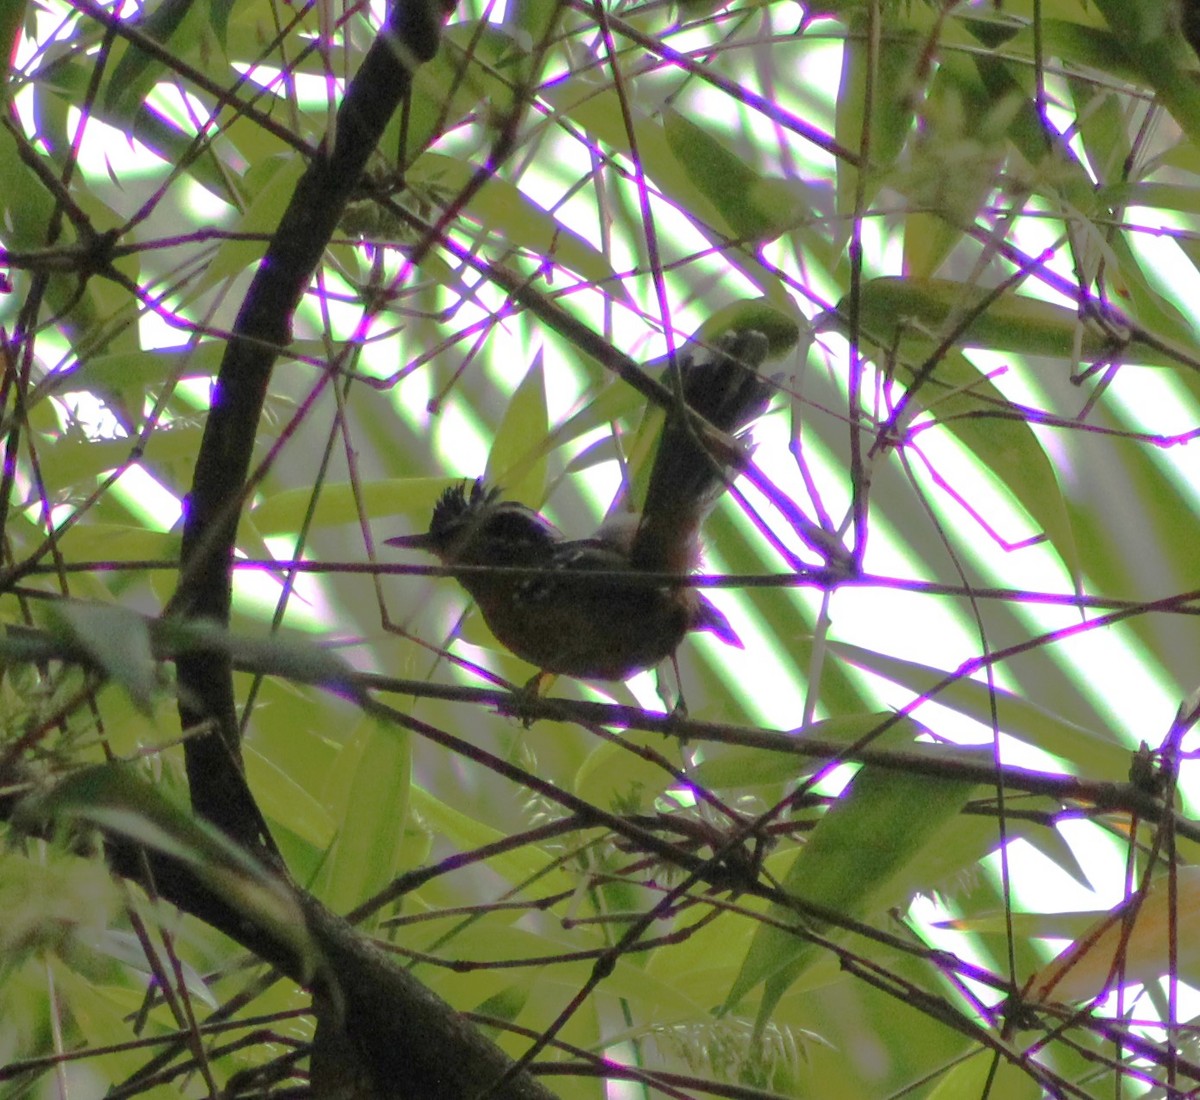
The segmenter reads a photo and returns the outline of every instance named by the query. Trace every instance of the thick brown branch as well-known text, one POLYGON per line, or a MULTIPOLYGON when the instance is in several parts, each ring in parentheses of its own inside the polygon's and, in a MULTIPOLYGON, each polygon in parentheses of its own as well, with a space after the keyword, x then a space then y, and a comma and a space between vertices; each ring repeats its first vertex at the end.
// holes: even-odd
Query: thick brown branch
MULTIPOLYGON (((338 111, 334 149, 319 151, 300 181, 246 295, 220 367, 186 508, 180 581, 172 609, 186 617, 228 623, 231 600, 231 569, 238 519, 246 493, 253 446, 274 363, 289 341, 292 315, 390 117, 410 89, 412 68, 436 54, 442 16, 450 9, 443 0, 398 0, 383 31, 371 46, 338 111)), ((195 654, 178 663, 183 728, 213 724, 213 731, 187 740, 186 761, 192 801, 198 813, 250 848, 261 852, 270 843, 243 780, 231 667, 221 653, 195 654)))

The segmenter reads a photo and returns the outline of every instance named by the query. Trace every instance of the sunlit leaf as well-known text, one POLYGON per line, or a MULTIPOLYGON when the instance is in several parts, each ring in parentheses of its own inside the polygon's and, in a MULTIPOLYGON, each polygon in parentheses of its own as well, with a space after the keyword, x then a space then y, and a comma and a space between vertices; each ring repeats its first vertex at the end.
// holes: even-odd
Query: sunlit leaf
POLYGON ((1200 967, 1200 948, 1194 936, 1183 934, 1179 923, 1200 906, 1200 868, 1182 867, 1174 872, 1176 880, 1174 898, 1165 875, 1158 878, 1147 894, 1137 894, 1104 915, 1027 982, 1025 995, 1035 1003, 1072 1003, 1100 998, 1118 983, 1146 984, 1169 972, 1173 961, 1178 970, 1194 975, 1200 967))
POLYGON ((796 225, 808 212, 797 189, 785 181, 762 176, 714 136, 681 113, 671 111, 665 115, 664 128, 669 146, 693 183, 716 207, 739 239, 755 243, 773 239, 796 225))
MULTIPOLYGON (((857 773, 849 788, 816 826, 788 871, 782 887, 799 902, 795 911, 778 904, 770 912, 779 925, 764 925, 758 930, 726 1003, 731 1008, 759 983, 766 982, 758 1018, 765 1020, 794 979, 817 958, 820 949, 803 935, 805 929, 831 935, 831 927, 824 918, 805 914, 805 904, 850 917, 861 917, 870 909, 900 900, 895 893, 905 866, 937 838, 961 810, 974 785, 967 782, 865 767, 857 773)), ((928 752, 931 768, 935 769, 939 751, 928 752)))

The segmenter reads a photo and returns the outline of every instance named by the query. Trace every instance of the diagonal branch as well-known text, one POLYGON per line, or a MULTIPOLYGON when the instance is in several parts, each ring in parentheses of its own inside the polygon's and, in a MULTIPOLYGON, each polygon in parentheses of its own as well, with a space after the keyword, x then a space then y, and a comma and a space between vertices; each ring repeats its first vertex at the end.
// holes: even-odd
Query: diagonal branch
MULTIPOLYGON (((374 148, 395 109, 408 93, 414 68, 437 53, 441 21, 453 5, 449 0, 397 0, 381 33, 369 50, 338 111, 333 151, 320 148, 298 185, 247 293, 220 366, 185 513, 180 582, 171 607, 180 616, 228 624, 231 604, 231 570, 238 520, 247 492, 252 449, 275 361, 289 341, 292 316, 374 148)), ((185 730, 202 729, 186 742, 186 767, 195 811, 252 850, 270 849, 265 827, 243 780, 231 666, 223 654, 192 654, 178 665, 181 722, 185 730)))

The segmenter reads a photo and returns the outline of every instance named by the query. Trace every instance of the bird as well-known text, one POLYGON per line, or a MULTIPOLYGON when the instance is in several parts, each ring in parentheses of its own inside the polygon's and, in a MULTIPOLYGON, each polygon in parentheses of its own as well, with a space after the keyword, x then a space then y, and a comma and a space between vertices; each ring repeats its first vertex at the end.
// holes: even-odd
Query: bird
POLYGON ((675 403, 669 406, 653 460, 642 511, 614 514, 587 538, 569 538, 541 514, 477 479, 449 487, 435 504, 427 532, 386 539, 389 545, 432 552, 470 594, 493 634, 507 649, 540 670, 525 687, 536 692, 542 677, 549 673, 587 680, 618 681, 672 658, 687 632, 708 630, 732 646, 742 645, 726 618, 697 588, 678 581, 697 567, 701 552, 700 527, 727 484, 729 469, 746 461, 748 450, 740 435, 767 409, 774 382, 757 373, 768 353, 768 337, 753 329, 734 329, 705 345, 692 340, 676 354, 678 386, 675 403))

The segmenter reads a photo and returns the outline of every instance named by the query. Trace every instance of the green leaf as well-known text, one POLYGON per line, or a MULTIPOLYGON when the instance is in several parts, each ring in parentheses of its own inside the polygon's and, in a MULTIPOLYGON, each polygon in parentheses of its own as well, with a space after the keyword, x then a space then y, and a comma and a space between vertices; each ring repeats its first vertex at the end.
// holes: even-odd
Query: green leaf
MULTIPOLYGON (((921 36, 914 31, 889 26, 880 37, 876 54, 877 68, 873 74, 868 73, 871 56, 866 35, 869 23, 860 11, 850 15, 850 26, 855 33, 847 35, 842 51, 841 82, 836 104, 836 139, 845 148, 858 151, 864 139, 864 120, 869 110, 870 161, 877 170, 868 180, 863 202, 868 205, 887 179, 889 170, 908 139, 920 90, 916 67, 922 52, 921 36), (873 101, 868 106, 866 99, 868 85, 873 89, 873 101)), ((837 163, 837 211, 845 219, 853 212, 860 168, 840 158, 837 163)), ((843 235, 849 232, 848 220, 843 235)))
POLYGON ((1043 18, 1038 28, 1024 27, 1009 42, 1014 56, 1032 56, 1036 42, 1040 39, 1043 51, 1048 55, 1068 57, 1082 70, 1095 69, 1114 77, 1122 83, 1138 80, 1138 73, 1135 64, 1130 60, 1122 44, 1123 32, 1114 33, 1104 26, 1089 26, 1080 21, 1064 19, 1043 18))
POLYGON ((1157 98, 1169 111, 1194 144, 1200 141, 1200 93, 1193 78, 1195 57, 1178 31, 1176 6, 1161 0, 1097 0, 1096 4, 1141 79, 1154 89, 1157 98))
MULTIPOLYGON (((94 946, 98 952, 141 973, 148 984, 157 978, 149 962, 143 941, 132 933, 109 928, 96 938, 94 946)), ((216 1010, 219 1002, 199 971, 182 959, 175 959, 174 964, 178 967, 177 974, 181 987, 211 1010, 216 1010)), ((164 949, 155 936, 154 949, 160 952, 164 949)))
MULTIPOLYGON (((411 793, 413 814, 419 814, 426 824, 447 842, 459 850, 466 851, 494 844, 505 839, 508 832, 498 830, 467 811, 472 807, 460 808, 438 799, 419 786, 414 786, 411 793)), ((510 885, 515 886, 532 880, 544 869, 548 860, 546 854, 528 846, 504 852, 487 862, 489 869, 499 875, 510 885)))
MULTIPOLYGON (((491 175, 466 203, 465 212, 492 234, 498 235, 507 247, 521 248, 574 272, 587 282, 607 286, 616 294, 622 294, 621 283, 606 256, 562 221, 535 204, 526 192, 497 176, 491 175)), ((453 193, 462 191, 471 183, 476 169, 465 160, 427 151, 413 165, 408 174, 408 183, 453 193)))
POLYGON ((258 803, 268 818, 280 824, 319 851, 326 851, 336 836, 336 820, 326 807, 291 777, 281 764, 293 764, 296 753, 294 743, 291 757, 281 760, 272 759, 258 751, 254 742, 243 742, 242 749, 247 779, 258 803))
POLYGON ((775 239, 795 226, 809 213, 809 207, 794 183, 761 175, 706 130, 677 111, 664 111, 664 132, 670 149, 692 182, 720 213, 737 238, 752 243, 761 243, 775 239))
POLYGON ((657 184, 676 206, 692 219, 711 226, 728 236, 735 235, 717 207, 693 181, 673 151, 663 125, 633 108, 632 139, 626 128, 620 100, 612 89, 581 80, 561 83, 545 90, 547 101, 560 113, 582 128, 591 138, 623 154, 633 156, 631 141, 636 145, 637 157, 645 174, 657 184))
POLYGON ((1033 1076, 992 1050, 981 1049, 966 1060, 957 1064, 941 1077, 933 1091, 927 1094, 927 1100, 960 1100, 967 1097, 1003 1097, 1007 1100, 1039 1100, 1045 1093, 1033 1076))
MULTIPOLYGON (((394 478, 360 484, 357 492, 350 482, 325 483, 309 520, 311 528, 323 529, 345 525, 357 525, 364 514, 373 521, 386 520, 396 516, 410 518, 414 523, 427 522, 434 505, 445 489, 457 483, 457 479, 437 478, 394 478)), ((297 533, 310 508, 313 494, 312 485, 278 491, 266 496, 250 513, 255 529, 264 536, 297 533)))
POLYGON ((108 935, 107 925, 121 908, 121 892, 104 866, 97 861, 88 861, 49 845, 21 853, 13 845, 7 848, 0 876, 0 985, 6 985, 14 972, 30 957, 57 954, 69 957, 78 943, 92 944, 108 935))
MULTIPOLYGON (((564 10, 561 4, 547 4, 540 0, 514 0, 505 11, 505 21, 516 29, 521 41, 530 43, 535 48, 547 44, 552 44, 564 10)), ((532 47, 516 69, 517 85, 527 88, 535 88, 542 82, 543 76, 554 55, 554 49, 543 49, 537 52, 532 47), (540 64, 534 68, 534 61, 540 64)))
POLYGON ((308 960, 307 971, 316 972, 317 952, 308 934, 306 920, 291 888, 215 827, 195 817, 189 808, 175 803, 127 764, 112 763, 76 771, 45 794, 21 802, 16 820, 27 828, 41 827, 42 823, 64 824, 77 823, 100 829, 181 861, 212 891, 234 907, 245 920, 262 928, 289 945, 299 958, 308 960))
MULTIPOLYGON (((75 487, 134 461, 136 441, 125 438, 110 439, 60 439, 47 449, 41 461, 43 476, 54 476, 57 484, 75 487)), ((192 464, 201 436, 201 429, 181 424, 156 430, 147 443, 142 461, 151 467, 168 468, 181 463, 192 464)))
POLYGON ((111 388, 122 386, 144 390, 162 383, 179 379, 211 376, 216 374, 225 350, 224 342, 207 340, 198 344, 148 349, 143 348, 94 356, 71 377, 71 387, 81 383, 111 388))
POLYGON ((765 297, 738 300, 718 309, 709 316, 691 339, 704 343, 710 343, 726 332, 736 330, 757 330, 768 338, 768 359, 784 357, 796 348, 802 332, 808 329, 807 320, 797 311, 785 312, 765 297))
POLYGON ((1122 780, 1127 776, 1130 753, 1109 732, 1089 729, 1066 719, 1017 694, 965 676, 959 676, 932 695, 935 688, 948 678, 945 671, 845 643, 829 642, 830 650, 849 663, 869 670, 905 687, 917 695, 930 694, 931 699, 989 727, 995 714, 1001 730, 1081 767, 1086 765, 1092 774, 1122 780))
POLYGON ((190 283, 182 299, 186 304, 224 280, 239 274, 262 257, 271 235, 278 227, 283 212, 306 168, 305 161, 292 150, 282 154, 255 162, 246 175, 245 180, 251 199, 245 212, 231 228, 232 235, 223 241, 201 277, 190 283))
MULTIPOLYGON (((792 864, 783 883, 785 891, 800 902, 856 918, 909 899, 911 887, 904 879, 905 869, 926 847, 936 843, 960 812, 974 788, 972 783, 865 766, 856 774, 849 787, 817 825, 792 864)), ((827 922, 782 905, 772 905, 770 915, 775 925, 760 925, 726 1002, 725 1011, 732 1010, 753 987, 766 982, 758 1019, 761 1027, 791 983, 820 955, 820 949, 803 935, 805 929, 837 937, 827 922)), ((940 759, 961 759, 972 754, 939 746, 914 745, 911 751, 927 752, 932 771, 940 759)))
POLYGON ((330 814, 340 823, 332 852, 323 870, 320 894, 333 910, 345 913, 382 890, 401 868, 398 862, 408 814, 412 758, 411 738, 407 731, 388 727, 366 717, 360 721, 342 749, 330 783, 328 802, 330 814))
POLYGON ((547 474, 546 457, 549 431, 541 350, 510 399, 496 432, 489 456, 485 478, 491 484, 501 486, 507 494, 517 499, 539 502, 544 498, 547 474))
MULTIPOLYGON (((54 201, 36 174, 21 159, 16 140, 7 128, 0 127, 0 224, 3 228, 3 241, 8 248, 36 250, 44 248, 51 217, 55 207, 54 201)), ((50 271, 46 291, 47 299, 55 312, 60 313, 70 308, 70 324, 76 331, 90 333, 99 322, 99 317, 86 294, 80 299, 81 282, 76 275, 50 271)), ((72 243, 73 233, 65 226, 63 235, 57 243, 60 247, 72 243)), ((58 172, 50 157, 41 157, 51 175, 58 172)))
POLYGON ((172 569, 178 562, 181 538, 177 532, 160 532, 129 524, 80 523, 71 527, 58 541, 64 553, 81 556, 85 553, 93 559, 109 562, 157 561, 172 569))
MULTIPOLYGON (((25 0, 0 0, 0 56, 15 59, 23 22, 27 6, 25 0)), ((6 79, 0 82, 0 107, 7 109, 11 98, 11 86, 6 74, 6 79)))
POLYGON ((631 752, 629 745, 647 748, 654 756, 664 750, 661 736, 628 731, 620 743, 601 740, 588 755, 574 777, 573 788, 575 794, 590 803, 608 810, 625 813, 648 813, 653 811, 655 800, 670 777, 656 760, 631 752))
POLYGON ((280 677, 301 683, 340 689, 347 694, 353 694, 354 671, 348 663, 331 650, 306 637, 276 633, 264 638, 250 637, 232 633, 207 622, 166 619, 155 622, 156 643, 174 655, 186 652, 213 650, 228 653, 235 666, 241 670, 280 677))
POLYGON ((962 354, 952 350, 941 360, 934 375, 938 384, 932 392, 927 388, 918 394, 914 405, 927 409, 974 455, 990 475, 1028 514, 1032 522, 1048 539, 1074 581, 1079 582, 1081 571, 1076 535, 1058 475, 1058 467, 1048 454, 1041 438, 1024 418, 992 414, 1011 410, 1010 403, 992 381, 962 354))
MULTIPOLYGON (((761 749, 731 748, 696 765, 689 774, 704 785, 719 789, 769 783, 793 781, 817 767, 825 767, 825 761, 761 749)), ((907 748, 916 742, 916 738, 928 732, 919 722, 907 717, 898 717, 891 710, 838 716, 805 725, 799 735, 806 741, 833 742, 846 748, 867 737, 872 748, 907 748), (886 723, 887 729, 881 734, 876 734, 886 723)))
POLYGON ((153 658, 147 619, 123 607, 64 600, 49 605, 45 611, 52 633, 68 645, 81 647, 105 674, 124 688, 137 708, 148 716, 153 711, 153 697, 160 687, 157 666, 153 658))
POLYGON ((514 37, 492 23, 467 20, 446 28, 441 48, 433 59, 417 68, 413 74, 413 88, 408 107, 394 114, 380 143, 380 149, 389 151, 403 149, 400 160, 403 165, 412 165, 419 155, 440 136, 458 126, 463 119, 482 104, 490 103, 498 115, 505 115, 512 109, 514 82, 519 72, 528 67, 528 51, 514 37))
MULTIPOLYGON (((167 71, 165 63, 139 46, 117 39, 123 45, 115 51, 119 58, 112 71, 103 99, 106 108, 118 114, 144 101, 156 83, 167 71)), ((205 29, 201 12, 206 5, 197 6, 194 0, 162 0, 141 19, 133 21, 140 32, 163 47, 176 47, 185 43, 189 52, 195 50, 205 29)))
POLYGON ((1007 149, 1007 131, 1022 102, 1020 94, 990 96, 979 80, 977 70, 967 58, 951 55, 938 67, 931 80, 923 107, 922 125, 912 145, 909 167, 891 181, 903 190, 912 208, 905 220, 904 247, 904 270, 919 278, 933 275, 962 239, 965 226, 973 224, 985 200, 991 194, 1007 149))
MULTIPOLYGON (((1078 311, 1010 291, 999 293, 945 279, 893 277, 882 277, 864 282, 860 300, 860 317, 863 329, 882 348, 895 349, 911 362, 919 362, 933 353, 945 337, 954 331, 956 345, 1009 353, 1045 356, 1074 361, 1078 355, 1087 361, 1114 353, 1113 336, 1093 320, 1081 318, 1078 311)), ((1177 366, 1181 360, 1134 338, 1123 352, 1125 360, 1159 366, 1177 366)), ((844 298, 837 307, 845 317, 849 302, 844 298)))

